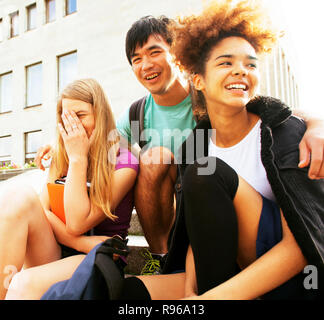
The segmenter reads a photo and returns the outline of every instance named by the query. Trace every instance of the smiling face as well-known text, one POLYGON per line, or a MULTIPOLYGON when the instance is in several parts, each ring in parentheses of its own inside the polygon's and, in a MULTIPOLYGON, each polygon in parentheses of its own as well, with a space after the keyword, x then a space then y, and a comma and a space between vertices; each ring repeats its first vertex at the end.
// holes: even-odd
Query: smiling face
POLYGON ((74 111, 77 116, 81 122, 87 134, 87 135, 89 139, 95 127, 95 122, 93 108, 91 104, 80 100, 69 99, 67 98, 63 98, 62 101, 62 112, 67 111, 74 111))
POLYGON ((238 37, 228 37, 217 43, 210 51, 209 58, 205 64, 205 70, 203 75, 199 74, 194 76, 194 82, 196 89, 202 91, 206 100, 207 108, 214 105, 237 107, 242 108, 255 96, 259 82, 259 71, 258 71, 256 54, 255 50, 249 42, 242 38, 238 37))
POLYGON ((146 89, 150 91, 152 95, 162 95, 167 92, 175 80, 176 78, 172 63, 172 58, 169 52, 170 48, 169 44, 159 35, 151 35, 142 47, 137 46, 131 58, 132 68, 138 80, 146 89))

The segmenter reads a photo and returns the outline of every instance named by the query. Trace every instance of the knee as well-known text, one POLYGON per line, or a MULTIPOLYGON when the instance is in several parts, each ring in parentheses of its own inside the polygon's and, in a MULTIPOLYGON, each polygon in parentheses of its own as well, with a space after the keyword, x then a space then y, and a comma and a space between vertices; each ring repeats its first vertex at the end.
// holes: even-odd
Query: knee
POLYGON ((221 190, 226 192, 233 199, 236 193, 238 186, 238 176, 234 169, 233 169, 220 159, 213 157, 206 157, 197 160, 186 168, 183 180, 183 189, 184 193, 188 196, 193 196, 198 193, 205 192, 212 192, 211 195, 221 190))
POLYGON ((156 181, 159 177, 163 177, 168 174, 170 170, 173 172, 175 167, 174 162, 174 156, 172 152, 168 149, 164 147, 154 147, 150 149, 141 154, 140 159, 140 170, 139 179, 143 178, 152 181, 156 181))
POLYGON ((31 272, 27 269, 15 274, 12 279, 9 286, 6 297, 6 300, 26 300, 30 298, 30 296, 34 289, 34 286, 36 282, 36 280, 31 272))
POLYGON ((203 190, 207 187, 212 183, 214 184, 218 182, 218 173, 216 170, 216 157, 206 157, 197 160, 193 163, 187 166, 184 173, 183 182, 183 189, 184 193, 190 195, 195 194, 199 190, 203 190))
POLYGON ((30 212, 32 207, 35 205, 38 200, 38 196, 36 192, 32 188, 28 186, 19 186, 9 185, 5 192, 0 196, 0 206, 1 210, 0 213, 1 219, 9 219, 16 218, 20 219, 27 216, 26 215, 30 212))
POLYGON ((169 165, 174 162, 174 156, 172 152, 168 149, 164 147, 161 146, 157 147, 153 147, 140 154, 140 164, 144 165, 149 166, 157 164, 164 164, 169 165))

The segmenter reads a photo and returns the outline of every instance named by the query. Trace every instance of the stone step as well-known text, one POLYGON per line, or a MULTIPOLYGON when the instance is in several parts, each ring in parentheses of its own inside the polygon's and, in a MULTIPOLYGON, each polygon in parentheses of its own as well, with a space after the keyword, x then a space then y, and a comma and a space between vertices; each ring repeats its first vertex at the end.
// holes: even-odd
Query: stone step
POLYGON ((125 269, 125 274, 139 275, 146 261, 142 254, 144 250, 148 248, 148 245, 146 240, 144 236, 136 235, 130 235, 128 236, 129 242, 128 240, 128 245, 130 249, 130 252, 127 258, 128 264, 126 268, 125 269))
POLYGON ((133 235, 144 235, 143 230, 139 221, 138 216, 135 209, 134 209, 132 213, 132 219, 131 217, 130 227, 128 231, 128 234, 133 235))
POLYGON ((130 249, 130 252, 127 258, 128 264, 124 271, 128 275, 139 275, 142 269, 146 262, 143 256, 143 252, 149 247, 147 242, 144 236, 143 230, 139 221, 135 208, 132 213, 132 219, 131 217, 130 227, 128 231, 128 245, 130 249))
POLYGON ((128 245, 132 247, 137 247, 148 248, 148 244, 144 236, 140 235, 128 235, 128 245))

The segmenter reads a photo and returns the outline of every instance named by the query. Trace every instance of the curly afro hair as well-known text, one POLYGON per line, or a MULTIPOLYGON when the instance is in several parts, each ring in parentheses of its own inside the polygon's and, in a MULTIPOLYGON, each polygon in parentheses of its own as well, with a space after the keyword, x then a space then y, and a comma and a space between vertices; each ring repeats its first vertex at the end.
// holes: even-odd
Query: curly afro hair
POLYGON ((227 0, 215 0, 210 2, 200 14, 177 18, 175 22, 171 23, 169 27, 174 41, 171 50, 174 55, 178 65, 190 74, 204 74, 205 64, 209 57, 211 49, 222 39, 232 36, 236 36, 244 38, 253 46, 257 53, 261 53, 270 52, 277 41, 280 34, 274 29, 266 12, 262 7, 260 1, 254 0, 245 0, 241 1, 227 0))

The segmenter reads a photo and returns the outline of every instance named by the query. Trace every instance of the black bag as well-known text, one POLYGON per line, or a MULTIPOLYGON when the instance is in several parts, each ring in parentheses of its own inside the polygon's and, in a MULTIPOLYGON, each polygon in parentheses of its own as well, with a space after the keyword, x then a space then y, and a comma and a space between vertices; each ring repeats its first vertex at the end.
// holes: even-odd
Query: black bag
POLYGON ((122 288, 124 278, 122 270, 120 270, 113 259, 113 254, 117 254, 125 257, 129 254, 129 249, 127 246, 127 240, 123 240, 118 237, 114 237, 108 239, 91 250, 73 274, 69 280, 59 282, 50 287, 46 293, 42 296, 41 300, 116 300, 119 298, 122 288))
POLYGON ((140 140, 141 133, 144 131, 144 112, 146 100, 146 97, 143 97, 132 104, 129 110, 129 122, 131 127, 132 139, 132 143, 135 142, 142 148, 148 143, 144 140, 140 140))

